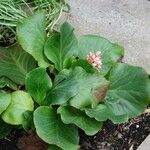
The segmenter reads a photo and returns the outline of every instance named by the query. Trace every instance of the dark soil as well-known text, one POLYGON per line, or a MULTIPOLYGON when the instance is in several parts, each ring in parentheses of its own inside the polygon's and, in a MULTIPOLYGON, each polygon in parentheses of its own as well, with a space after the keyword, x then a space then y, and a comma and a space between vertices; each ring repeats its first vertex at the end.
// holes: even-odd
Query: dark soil
MULTIPOLYGON (((150 113, 146 113, 134 119, 132 119, 127 123, 118 125, 114 125, 113 123, 109 121, 105 122, 103 129, 99 133, 94 136, 89 136, 85 135, 83 131, 80 131, 80 150, 136 150, 137 148, 144 140, 150 133, 150 113)), ((9 136, 2 140, 0 140, 0 150, 46 150, 46 144, 41 141, 36 135, 32 134, 28 134, 19 130, 13 130, 9 136)))
POLYGON ((13 129, 15 130, 12 130, 11 134, 6 137, 5 139, 1 140, 0 141, 0 150, 18 150, 17 145, 19 137, 20 139, 23 135, 25 133, 21 131, 23 130, 19 130, 13 129))
POLYGON ((21 130, 13 130, 9 136, 2 140, 0 140, 0 150, 47 150, 47 144, 42 141, 35 133, 29 131, 28 133, 25 132, 21 130))
POLYGON ((48 148, 47 144, 42 141, 37 135, 38 134, 36 134, 32 132, 29 134, 25 135, 20 138, 17 144, 18 149, 21 150, 47 150, 47 146, 48 148))
POLYGON ((134 119, 132 119, 127 123, 118 125, 114 125, 112 122, 108 121, 104 124, 104 126, 103 130, 94 136, 89 137, 85 135, 81 130, 80 133, 80 140, 81 150, 136 150, 137 148, 144 140, 150 133, 150 113, 149 113, 141 115, 141 116, 134 119))

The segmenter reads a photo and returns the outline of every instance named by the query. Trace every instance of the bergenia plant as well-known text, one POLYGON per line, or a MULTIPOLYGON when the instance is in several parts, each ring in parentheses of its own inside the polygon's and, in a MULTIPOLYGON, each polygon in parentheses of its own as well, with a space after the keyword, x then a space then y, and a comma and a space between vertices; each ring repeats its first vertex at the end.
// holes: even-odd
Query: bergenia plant
POLYGON ((90 136, 95 134, 102 129, 103 122, 109 119, 114 123, 122 123, 127 122, 129 118, 135 117, 141 114, 149 103, 149 83, 150 83, 148 75, 142 68, 122 63, 121 60, 124 55, 124 48, 101 37, 93 35, 86 35, 76 38, 73 27, 66 22, 62 25, 59 32, 50 33, 48 38, 47 36, 45 23, 46 21, 44 11, 37 11, 36 13, 22 21, 17 27, 17 35, 18 43, 8 48, 0 47, 0 86, 1 90, 0 95, 0 112, 1 116, 0 125, 0 137, 6 136, 14 125, 21 126, 26 130, 33 129, 41 139, 50 145, 49 150, 55 149, 72 150, 77 150, 79 147, 79 141, 78 128, 82 129, 86 134, 90 136))

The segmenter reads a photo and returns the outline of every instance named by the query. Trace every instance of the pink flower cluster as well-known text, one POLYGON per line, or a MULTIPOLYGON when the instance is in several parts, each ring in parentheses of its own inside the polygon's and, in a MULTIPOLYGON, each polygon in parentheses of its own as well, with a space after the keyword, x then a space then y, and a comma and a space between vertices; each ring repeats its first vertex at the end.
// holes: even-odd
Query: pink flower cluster
POLYGON ((99 51, 98 51, 95 53, 89 52, 88 56, 87 54, 87 59, 89 63, 90 64, 95 68, 98 70, 101 68, 102 64, 101 56, 101 52, 99 51))

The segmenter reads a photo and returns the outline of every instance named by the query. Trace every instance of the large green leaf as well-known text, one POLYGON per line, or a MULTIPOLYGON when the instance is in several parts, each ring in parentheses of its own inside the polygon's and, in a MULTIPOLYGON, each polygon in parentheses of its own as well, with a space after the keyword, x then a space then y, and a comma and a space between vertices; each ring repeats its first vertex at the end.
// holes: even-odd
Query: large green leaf
POLYGON ((78 45, 77 49, 79 50, 79 58, 84 59, 86 59, 89 52, 94 52, 101 51, 102 64, 102 68, 99 70, 105 75, 109 71, 111 67, 115 65, 118 60, 123 57, 124 53, 124 48, 116 44, 114 44, 103 38, 98 36, 92 35, 83 35, 85 36, 81 36, 78 40, 78 45))
POLYGON ((78 66, 82 67, 85 71, 86 69, 86 72, 91 73, 95 73, 96 71, 95 67, 94 69, 93 66, 89 64, 87 60, 83 59, 78 59, 74 61, 73 60, 71 67, 74 68, 78 66))
POLYGON ((50 145, 47 150, 63 150, 59 147, 54 145, 50 145))
POLYGON ((78 108, 83 108, 87 106, 91 106, 93 107, 103 99, 103 94, 107 88, 109 84, 109 82, 102 76, 98 74, 88 73, 82 68, 81 67, 77 67, 73 70, 72 74, 73 74, 75 79, 77 82, 79 87, 79 91, 76 96, 73 97, 69 102, 71 106, 78 108))
POLYGON ((4 111, 6 110, 9 105, 11 101, 11 95, 7 93, 0 93, 0 114, 4 111))
POLYGON ((12 81, 8 78, 4 76, 5 77, 1 77, 0 80, 0 88, 8 87, 14 90, 17 90, 17 84, 12 81))
POLYGON ((83 130, 84 130, 87 135, 93 135, 97 133, 102 127, 102 122, 99 122, 97 121, 93 118, 91 118, 88 116, 83 112, 79 110, 69 106, 65 106, 63 107, 59 107, 58 112, 59 113, 61 114, 61 118, 64 123, 67 124, 74 124, 83 130))
POLYGON ((147 74, 142 68, 129 65, 125 64, 117 64, 113 69, 110 74, 109 81, 110 79, 110 85, 109 89, 107 93, 106 100, 104 104, 99 104, 96 108, 92 109, 86 109, 86 113, 91 117, 93 117, 98 120, 101 121, 108 119, 112 120, 115 123, 121 123, 127 121, 130 117, 134 117, 138 115, 143 112, 148 103, 149 99, 149 87, 148 83, 149 79, 147 74))
POLYGON ((56 145, 66 150, 77 150, 78 146, 79 139, 77 129, 75 126, 71 125, 67 125, 62 122, 59 115, 57 113, 53 108, 50 108, 46 106, 42 106, 38 108, 37 108, 34 113, 34 122, 38 136, 42 139, 47 143, 56 145))
POLYGON ((0 47, 0 77, 5 76, 15 82, 15 83, 23 85, 25 81, 25 77, 27 73, 36 67, 36 63, 32 57, 27 53, 21 49, 21 47, 20 47, 16 45, 6 48, 2 47, 0 47))
POLYGON ((150 78, 148 82, 149 86, 149 100, 150 98, 150 78))
POLYGON ((34 130, 35 129, 33 119, 33 111, 25 111, 23 114, 24 117, 22 125, 24 129, 24 130, 28 131, 30 129, 34 130))
POLYGON ((56 105, 56 104, 58 105, 66 103, 69 99, 75 96, 78 92, 79 87, 77 82, 75 78, 76 74, 73 74, 75 73, 71 71, 64 69, 66 70, 61 71, 56 77, 54 81, 52 89, 50 90, 45 100, 45 103, 48 105, 56 105))
POLYGON ((11 94, 11 102, 7 109, 6 109, 2 115, 2 119, 7 123, 11 124, 16 125, 22 124, 24 119, 23 113, 27 111, 33 111, 34 108, 33 101, 30 95, 25 92, 21 91, 16 91, 11 94))
POLYGON ((44 99, 45 98, 48 91, 49 90, 50 90, 52 86, 52 82, 50 78, 46 72, 46 69, 44 68, 35 68, 37 69, 33 70, 27 74, 26 79, 26 88, 27 90, 34 99, 38 104, 41 104, 44 99))
POLYGON ((64 68, 64 62, 66 58, 71 56, 75 53, 74 52, 73 48, 77 41, 73 32, 74 28, 73 30, 72 26, 67 23, 64 23, 61 28, 61 30, 60 34, 55 35, 51 37, 49 37, 45 45, 44 52, 48 59, 54 63, 56 69, 60 71, 64 68))
POLYGON ((22 23, 18 24, 17 29, 17 37, 19 42, 25 51, 26 51, 34 57, 38 62, 39 66, 43 67, 47 67, 48 66, 48 62, 44 55, 44 53, 43 51, 46 38, 45 23, 45 13, 42 11, 38 11, 31 16, 23 20, 22 23))

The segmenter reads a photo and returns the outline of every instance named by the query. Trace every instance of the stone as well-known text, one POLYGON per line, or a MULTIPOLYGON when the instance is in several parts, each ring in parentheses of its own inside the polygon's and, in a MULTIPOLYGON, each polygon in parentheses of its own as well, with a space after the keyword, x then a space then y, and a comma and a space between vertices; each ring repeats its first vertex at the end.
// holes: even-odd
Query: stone
POLYGON ((99 35, 108 39, 113 42, 123 46, 125 49, 125 53, 124 62, 143 67, 149 74, 150 72, 150 16, 150 1, 146 0, 67 0, 71 8, 71 13, 67 17, 70 23, 75 27, 77 35, 90 34, 94 34, 99 35))
POLYGON ((150 135, 148 136, 147 137, 138 148, 137 150, 150 150, 150 135))

